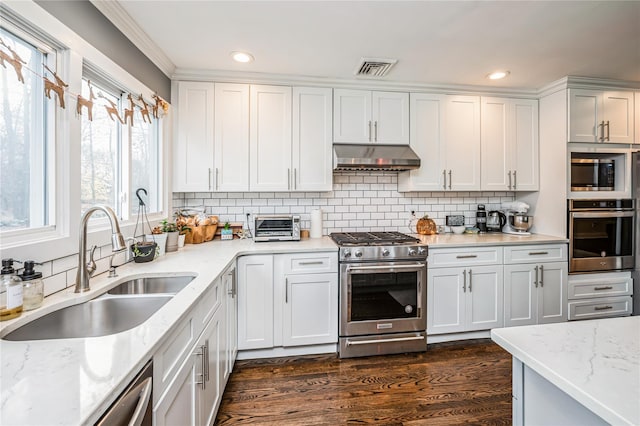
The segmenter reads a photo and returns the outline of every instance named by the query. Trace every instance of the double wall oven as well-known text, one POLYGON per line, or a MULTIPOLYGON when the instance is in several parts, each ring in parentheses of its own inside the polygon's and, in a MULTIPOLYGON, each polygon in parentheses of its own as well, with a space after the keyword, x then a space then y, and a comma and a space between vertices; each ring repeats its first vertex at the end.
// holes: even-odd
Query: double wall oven
POLYGON ((633 199, 622 199, 616 200, 605 199, 601 200, 568 200, 568 228, 570 244, 569 249, 569 273, 612 271, 617 270, 629 270, 634 268, 635 261, 634 232, 635 209, 633 199))
POLYGON ((414 238, 397 232, 358 233, 334 233, 330 235, 340 247, 339 256, 340 303, 339 340, 339 354, 340 358, 421 351, 426 350, 426 271, 427 247, 414 238))

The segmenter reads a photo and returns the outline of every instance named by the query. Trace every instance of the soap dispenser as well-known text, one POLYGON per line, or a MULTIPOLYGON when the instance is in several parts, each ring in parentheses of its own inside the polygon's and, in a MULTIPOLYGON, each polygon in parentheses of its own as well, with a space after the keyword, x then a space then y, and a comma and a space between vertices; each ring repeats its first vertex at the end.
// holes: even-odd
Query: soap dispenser
POLYGON ((9 320, 20 316, 23 310, 23 288, 21 279, 16 275, 16 271, 13 267, 13 263, 18 261, 11 259, 2 259, 2 267, 0 275, 0 321, 9 320))
POLYGON ((44 297, 44 288, 42 278, 42 273, 34 271, 34 265, 42 265, 31 260, 24 262, 24 272, 18 276, 22 279, 23 291, 23 307, 25 311, 36 309, 42 305, 44 297))

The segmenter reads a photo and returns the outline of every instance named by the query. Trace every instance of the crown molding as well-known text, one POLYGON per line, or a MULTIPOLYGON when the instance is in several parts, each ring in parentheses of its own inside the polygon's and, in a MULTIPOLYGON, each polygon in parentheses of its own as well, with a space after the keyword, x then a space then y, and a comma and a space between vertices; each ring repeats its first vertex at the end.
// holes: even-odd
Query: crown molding
POLYGON ((349 79, 329 78, 283 74, 208 70, 196 69, 177 68, 170 78, 174 81, 197 81, 286 85, 300 85, 316 87, 347 88, 359 88, 371 90, 377 90, 455 94, 471 94, 495 96, 500 95, 508 97, 531 98, 538 99, 538 91, 534 90, 503 88, 499 88, 487 86, 430 84, 415 82, 404 82, 382 81, 371 79, 349 79))
POLYGON ((110 21, 146 56, 169 78, 174 72, 176 67, 168 56, 164 52, 142 29, 131 17, 121 5, 118 0, 89 0, 92 4, 96 8, 110 21))

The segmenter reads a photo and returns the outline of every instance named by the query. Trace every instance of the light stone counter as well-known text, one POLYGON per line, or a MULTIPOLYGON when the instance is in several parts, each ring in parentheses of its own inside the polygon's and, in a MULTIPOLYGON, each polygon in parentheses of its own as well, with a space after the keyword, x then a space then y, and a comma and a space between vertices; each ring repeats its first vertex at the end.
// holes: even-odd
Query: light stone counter
POLYGON ((213 281, 241 254, 278 253, 313 251, 337 251, 337 246, 327 237, 320 239, 308 239, 297 242, 255 243, 251 240, 217 241, 188 246, 175 253, 169 253, 149 263, 138 264, 132 263, 117 269, 118 278, 108 278, 106 273, 91 279, 91 291, 80 295, 73 293, 73 287, 46 298, 42 308, 24 313, 16 319, 0 323, 0 337, 23 324, 52 311, 93 298, 129 278, 141 275, 198 275, 195 279, 144 323, 128 331, 102 337, 17 342, 0 340, 0 425, 72 425, 94 423, 111 404, 141 368, 153 355, 169 331, 189 310, 213 281))
POLYGON ((491 333, 492 339, 528 367, 592 412, 608 423, 617 424, 640 425, 640 316, 630 317, 603 319, 553 324, 494 329, 491 333))
POLYGON ((482 246, 509 245, 547 244, 560 243, 568 243, 568 239, 564 238, 540 234, 522 235, 505 234, 501 233, 469 234, 464 233, 460 234, 444 233, 446 234, 424 235, 412 234, 431 248, 448 248, 482 246))

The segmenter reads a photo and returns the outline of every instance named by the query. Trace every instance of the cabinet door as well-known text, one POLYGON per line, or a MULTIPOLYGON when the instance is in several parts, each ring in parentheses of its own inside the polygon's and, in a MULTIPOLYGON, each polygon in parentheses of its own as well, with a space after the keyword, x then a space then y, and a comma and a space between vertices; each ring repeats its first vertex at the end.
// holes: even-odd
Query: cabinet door
POLYGON ((538 129, 538 100, 515 99, 511 101, 510 128, 509 133, 511 138, 512 162, 511 170, 512 170, 513 189, 520 191, 537 191, 539 188, 539 152, 538 129))
POLYGON ((516 264, 516 265, 504 265, 504 327, 536 324, 537 320, 537 288, 534 283, 535 279, 535 274, 534 265, 528 265, 516 264))
POLYGON ((605 138, 605 142, 616 143, 633 143, 634 139, 634 103, 633 92, 618 91, 620 92, 604 92, 603 97, 605 129, 604 127, 605 138))
POLYGON ((290 87, 276 86, 252 85, 250 91, 250 191, 286 191, 291 189, 292 172, 291 167, 292 117, 291 112, 291 104, 292 92, 290 87))
POLYGON ((289 275, 285 276, 285 297, 283 307, 283 346, 293 346, 314 344, 337 343, 338 317, 338 279, 336 273, 319 274, 289 275))
POLYGON ((372 92, 372 112, 373 130, 372 141, 377 143, 386 144, 400 144, 405 145, 409 143, 409 93, 387 92, 372 92))
POLYGON ((323 88, 294 87, 293 95, 293 190, 306 191, 332 191, 333 166, 332 143, 332 90, 323 88))
POLYGON ((481 184, 483 190, 495 190, 504 191, 513 189, 512 172, 513 142, 510 138, 509 131, 510 109, 511 105, 509 99, 482 97, 481 102, 481 184))
POLYGON ((550 323, 568 321, 567 308, 568 310, 567 295, 568 268, 566 262, 554 262, 539 264, 538 293, 538 304, 537 309, 538 323, 550 323))
POLYGON ((249 85, 241 84, 235 84, 215 83, 215 152, 214 191, 249 191, 249 85))
POLYGON ((486 266, 486 267, 467 268, 466 314, 465 315, 466 331, 481 330, 502 327, 503 323, 503 270, 502 266, 486 266))
POLYGON ((427 334, 439 334, 464 331, 465 327, 464 321, 465 309, 465 294, 463 291, 463 274, 464 268, 428 268, 427 291, 427 334))
POLYGON ((238 350, 248 349, 269 348, 273 347, 273 328, 274 324, 273 299, 274 288, 273 283, 273 257, 269 255, 241 256, 237 262, 238 272, 238 350))
POLYGON ((214 84, 198 82, 177 82, 178 96, 177 119, 177 139, 173 149, 174 168, 173 173, 173 190, 187 192, 208 191, 212 190, 212 176, 214 165, 214 84))
POLYGON ((188 357, 176 375, 169 389, 153 408, 153 424, 159 426, 172 426, 177 425, 194 426, 200 424, 200 419, 199 386, 202 379, 201 372, 202 366, 201 355, 193 354, 188 357))
POLYGON ((443 126, 444 122, 443 115, 446 95, 411 93, 410 98, 410 145, 422 162, 420 168, 398 174, 398 185, 399 191, 437 191, 444 190, 443 170, 445 169, 445 150, 443 138, 443 126))
POLYGON ((602 130, 600 124, 602 114, 603 116, 602 107, 603 109, 601 92, 594 90, 569 89, 569 127, 568 142, 601 142, 602 130))
POLYGON ((368 143, 372 142, 372 124, 371 109, 372 95, 370 91, 358 90, 334 89, 333 128, 334 128, 333 141, 337 143, 368 143))
POLYGON ((214 315, 203 332, 198 344, 200 348, 205 348, 203 357, 205 357, 204 364, 205 368, 203 378, 204 384, 199 388, 200 392, 200 419, 199 424, 204 425, 211 425, 214 423, 217 410, 221 401, 224 385, 223 377, 225 366, 224 357, 225 347, 224 324, 225 314, 224 309, 219 309, 214 315))
POLYGON ((445 114, 445 125, 444 129, 445 135, 446 157, 447 189, 459 191, 480 189, 480 99, 476 96, 448 96, 445 114))

